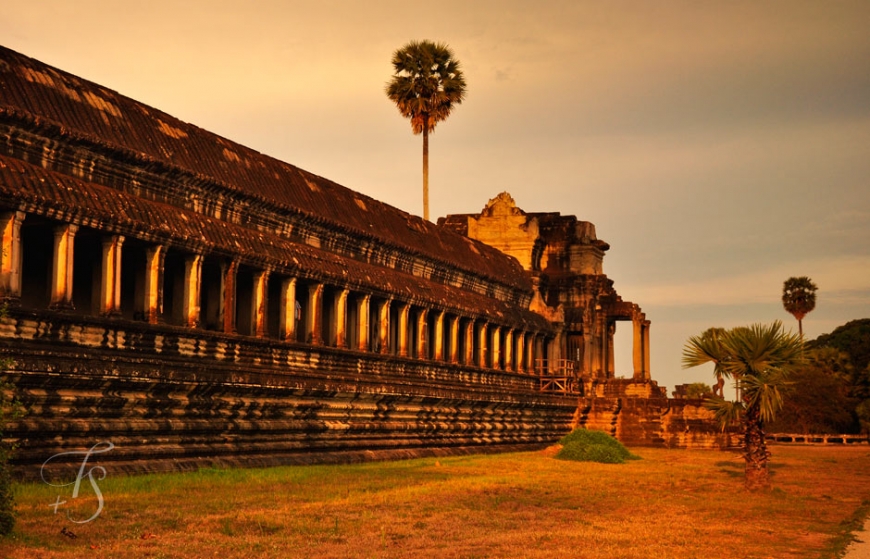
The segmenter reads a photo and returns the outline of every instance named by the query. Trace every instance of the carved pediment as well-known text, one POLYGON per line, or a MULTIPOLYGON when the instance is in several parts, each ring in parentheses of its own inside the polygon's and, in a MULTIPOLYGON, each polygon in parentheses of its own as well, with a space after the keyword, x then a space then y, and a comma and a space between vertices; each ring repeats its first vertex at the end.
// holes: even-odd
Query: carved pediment
POLYGON ((515 202, 511 195, 505 191, 488 201, 480 215, 482 217, 518 216, 525 216, 525 212, 517 207, 515 202))

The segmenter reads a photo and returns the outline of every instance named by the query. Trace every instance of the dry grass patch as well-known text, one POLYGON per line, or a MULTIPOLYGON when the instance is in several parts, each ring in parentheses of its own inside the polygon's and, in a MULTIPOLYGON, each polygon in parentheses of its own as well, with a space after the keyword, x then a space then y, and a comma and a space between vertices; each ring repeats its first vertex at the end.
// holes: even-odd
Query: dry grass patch
MULTIPOLYGON (((636 450, 644 459, 620 465, 561 461, 543 453, 459 457, 370 464, 238 470, 204 470, 196 473, 131 477, 109 477, 100 483, 106 508, 93 523, 72 524, 62 512, 51 512, 59 489, 37 484, 18 485, 19 520, 13 536, 0 541, 0 558, 81 558, 99 556, 124 558, 253 557, 373 558, 434 556, 448 558, 498 557, 667 558, 724 557, 832 557, 862 503, 870 504, 870 448, 773 447, 773 492, 759 495, 743 492, 742 461, 736 454, 705 451, 636 450), (76 534, 75 540, 61 533, 63 528, 76 534)), ((91 505, 77 499, 83 513, 91 505)))

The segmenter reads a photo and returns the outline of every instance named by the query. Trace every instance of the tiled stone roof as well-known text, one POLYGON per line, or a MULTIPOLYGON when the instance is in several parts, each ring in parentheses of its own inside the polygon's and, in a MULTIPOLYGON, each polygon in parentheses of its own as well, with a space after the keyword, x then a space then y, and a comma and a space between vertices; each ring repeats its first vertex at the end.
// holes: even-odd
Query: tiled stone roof
POLYGON ((87 150, 171 177, 184 175, 206 183, 218 190, 248 200, 252 205, 263 204, 280 213, 301 215, 353 236, 396 247, 403 251, 492 280, 515 289, 529 291, 531 283, 516 262, 491 247, 475 242, 357 192, 199 128, 105 88, 0 46, 0 121, 24 123, 44 131, 50 129, 60 142, 87 146, 87 150))

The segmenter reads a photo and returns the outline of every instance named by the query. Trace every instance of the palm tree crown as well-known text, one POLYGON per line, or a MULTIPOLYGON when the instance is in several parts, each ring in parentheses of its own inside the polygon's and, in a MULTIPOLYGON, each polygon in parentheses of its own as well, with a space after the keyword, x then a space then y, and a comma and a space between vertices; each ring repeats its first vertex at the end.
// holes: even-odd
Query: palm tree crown
POLYGON ((413 134, 423 134, 423 154, 424 218, 428 220, 428 134, 434 130, 437 123, 448 118, 455 106, 461 103, 465 97, 466 85, 459 63, 454 57, 452 50, 445 44, 428 41, 412 41, 393 53, 392 62, 394 75, 386 87, 386 94, 396 105, 403 117, 410 118, 413 134))
POLYGON ((705 335, 690 337, 683 351, 683 367, 688 368, 713 362, 715 366, 715 374, 734 379, 740 399, 732 403, 720 398, 710 399, 708 405, 723 428, 734 421, 741 421, 744 427, 744 445, 746 465, 746 486, 750 489, 766 488, 769 484, 767 467, 768 457, 763 428, 764 423, 772 421, 783 404, 782 390, 787 383, 788 377, 802 361, 802 342, 799 336, 784 331, 780 322, 776 321, 769 325, 755 325, 717 332, 717 335, 705 335))
POLYGON ((792 277, 784 282, 782 300, 785 310, 794 316, 799 321, 799 332, 802 336, 802 319, 815 308, 817 286, 807 277, 803 276, 801 277, 792 277))

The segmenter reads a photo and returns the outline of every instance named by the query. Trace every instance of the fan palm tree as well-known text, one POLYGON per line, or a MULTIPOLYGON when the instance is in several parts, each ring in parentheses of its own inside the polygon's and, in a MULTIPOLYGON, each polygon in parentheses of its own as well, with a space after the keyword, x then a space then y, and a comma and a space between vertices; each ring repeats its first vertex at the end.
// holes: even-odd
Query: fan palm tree
POLYGON ((392 62, 394 75, 386 87, 386 94, 396 105, 403 117, 410 119, 413 133, 423 135, 423 218, 429 221, 428 188, 428 136, 435 128, 436 124, 449 116, 455 106, 461 103, 465 96, 466 84, 460 66, 452 51, 446 44, 427 41, 412 41, 393 53, 392 62))
POLYGON ((788 377, 801 362, 802 342, 800 337, 784 331, 780 322, 776 321, 770 325, 759 324, 727 330, 719 336, 696 336, 689 339, 683 351, 683 369, 712 362, 723 376, 734 380, 739 396, 738 401, 727 401, 722 398, 711 398, 707 404, 722 428, 739 421, 744 428, 743 443, 745 466, 745 485, 750 491, 769 487, 768 452, 765 441, 764 424, 773 420, 782 405, 782 389, 786 386, 788 377))
POLYGON ((802 338, 802 319, 815 308, 817 286, 807 277, 803 276, 801 277, 792 277, 784 282, 782 300, 785 310, 794 316, 799 321, 799 332, 802 338))

